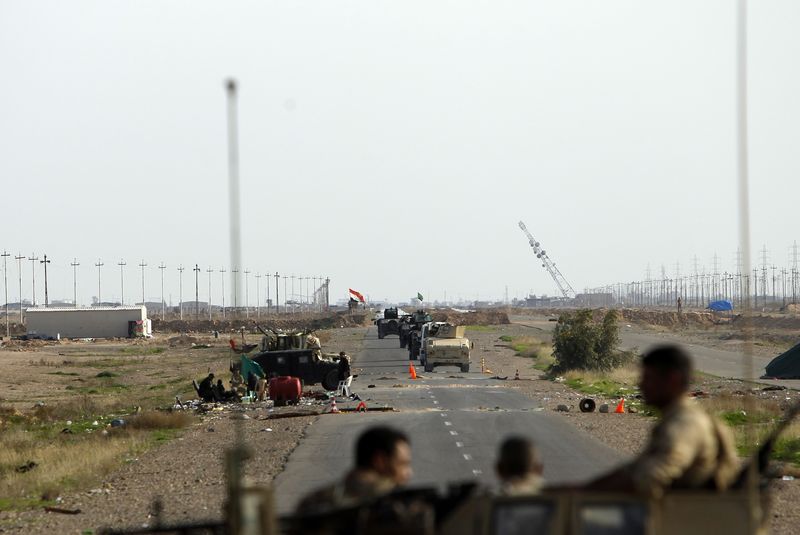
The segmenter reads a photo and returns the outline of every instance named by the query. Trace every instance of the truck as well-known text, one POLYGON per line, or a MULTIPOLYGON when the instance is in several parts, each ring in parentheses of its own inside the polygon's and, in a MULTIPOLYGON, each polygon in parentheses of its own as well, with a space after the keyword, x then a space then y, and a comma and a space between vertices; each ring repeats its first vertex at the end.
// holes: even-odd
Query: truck
POLYGON ((465 326, 455 326, 449 323, 430 323, 423 328, 423 337, 421 338, 422 348, 420 352, 420 361, 426 372, 432 372, 436 366, 459 366, 463 373, 469 372, 470 366, 470 351, 473 345, 465 336, 465 326))
POLYGON ((408 347, 410 360, 415 360, 418 356, 420 347, 419 342, 420 342, 419 335, 423 325, 432 321, 431 315, 421 309, 414 313, 403 317, 399 329, 400 347, 404 348, 408 347))
POLYGON ((399 330, 400 322, 398 308, 388 308, 384 310, 382 317, 378 318, 375 322, 378 332, 378 338, 381 339, 388 335, 399 335, 399 330))
POLYGON ((259 351, 251 359, 261 366, 267 377, 288 376, 297 377, 303 385, 321 384, 324 389, 329 391, 336 390, 340 382, 348 379, 351 374, 349 358, 345 353, 333 354, 322 353, 318 338, 312 335, 312 331, 306 330, 285 331, 278 329, 264 329, 258 326, 263 335, 259 351))

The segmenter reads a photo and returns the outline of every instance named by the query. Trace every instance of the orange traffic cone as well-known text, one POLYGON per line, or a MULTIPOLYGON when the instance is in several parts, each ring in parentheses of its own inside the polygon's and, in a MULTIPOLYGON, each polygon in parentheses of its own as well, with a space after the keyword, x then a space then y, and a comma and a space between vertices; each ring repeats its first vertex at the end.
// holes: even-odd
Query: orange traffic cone
POLYGON ((367 412, 367 408, 366 404, 362 401, 357 405, 356 410, 358 412, 362 412, 360 411, 367 412))
POLYGON ((409 365, 409 371, 410 377, 413 381, 413 379, 417 379, 417 375, 415 369, 413 365, 414 364, 410 362, 409 365))
POLYGON ((335 396, 332 400, 330 407, 330 413, 338 413, 340 412, 336 405, 336 403, 335 396))
POLYGON ((624 407, 624 398, 621 398, 615 409, 615 413, 620 414, 625 412, 624 407))

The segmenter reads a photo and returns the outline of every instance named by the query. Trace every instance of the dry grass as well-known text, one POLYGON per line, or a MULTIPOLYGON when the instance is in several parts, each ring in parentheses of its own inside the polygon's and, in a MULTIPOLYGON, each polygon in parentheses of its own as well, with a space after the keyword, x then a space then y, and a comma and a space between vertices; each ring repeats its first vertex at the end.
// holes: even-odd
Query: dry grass
POLYGON ((181 412, 148 411, 132 417, 129 421, 127 427, 131 429, 146 430, 180 429, 186 427, 192 423, 193 419, 191 415, 181 412))
POLYGON ((637 366, 632 365, 618 368, 606 372, 583 370, 571 370, 564 373, 563 376, 567 381, 580 379, 583 383, 588 385, 596 383, 609 382, 623 386, 632 390, 637 388, 639 377, 639 370, 637 366))
POLYGON ((189 425, 194 421, 190 414, 155 411, 147 411, 127 419, 127 426, 114 428, 109 427, 110 416, 108 409, 118 405, 115 400, 83 396, 61 404, 40 406, 25 414, 12 409, 0 407, 0 509, 27 507, 51 500, 67 489, 92 485, 112 471, 127 457, 133 457, 152 445, 174 437, 177 430, 189 425), (25 472, 18 469, 32 462, 36 465, 25 472), (67 419, 73 420, 70 425, 65 424, 67 419), (63 433, 62 429, 69 429, 70 433, 63 433))

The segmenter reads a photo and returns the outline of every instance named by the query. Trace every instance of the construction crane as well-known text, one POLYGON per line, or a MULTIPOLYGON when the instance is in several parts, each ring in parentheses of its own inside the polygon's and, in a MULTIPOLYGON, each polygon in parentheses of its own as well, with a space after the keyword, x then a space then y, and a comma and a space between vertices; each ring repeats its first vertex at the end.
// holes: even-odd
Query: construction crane
POLYGON ((576 293, 572 287, 560 271, 548 256, 545 250, 541 248, 540 244, 528 230, 524 223, 520 220, 519 226, 526 235, 530 245, 537 257, 542 263, 542 267, 547 270, 555 282, 564 297, 568 299, 575 298, 576 293))

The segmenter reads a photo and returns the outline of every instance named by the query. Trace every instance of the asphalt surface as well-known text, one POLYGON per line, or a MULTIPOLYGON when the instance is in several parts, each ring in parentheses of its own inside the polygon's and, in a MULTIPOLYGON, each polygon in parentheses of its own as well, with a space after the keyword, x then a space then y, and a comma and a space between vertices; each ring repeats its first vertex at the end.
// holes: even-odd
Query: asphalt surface
MULTIPOLYGON (((370 407, 391 406, 397 411, 324 415, 309 428, 306 435, 290 457, 284 471, 275 481, 279 513, 289 513, 301 498, 312 490, 340 479, 351 467, 354 444, 359 434, 369 426, 381 424, 397 427, 409 435, 412 443, 414 475, 410 485, 443 487, 449 482, 479 479, 483 484, 496 485, 493 468, 497 448, 504 437, 514 434, 531 437, 540 449, 545 467, 545 478, 552 483, 582 481, 609 469, 623 460, 623 456, 584 434, 556 415, 546 412, 533 400, 503 385, 503 381, 488 378, 480 373, 461 373, 457 367, 440 367, 433 373, 421 373, 417 380, 409 379, 407 350, 399 348, 398 338, 394 335, 379 341, 375 328, 371 328, 365 336, 363 350, 355 356, 353 367, 358 376, 351 387, 370 407)), ((339 403, 339 407, 354 406, 355 402, 339 403)))
MULTIPOLYGON (((739 351, 711 348, 685 341, 679 334, 669 333, 654 333, 638 331, 635 327, 628 327, 624 325, 620 328, 621 347, 626 350, 636 348, 640 351, 645 351, 658 344, 671 343, 677 343, 687 349, 694 358, 695 366, 699 371, 720 377, 747 380, 768 384, 779 384, 789 388, 800 389, 800 380, 783 380, 759 379, 765 372, 765 367, 775 357, 768 357, 753 355, 752 360, 753 366, 750 372, 745 367, 745 355, 739 351)), ((511 318, 513 323, 523 325, 548 334, 552 332, 556 323, 543 317, 515 316, 511 318)))

